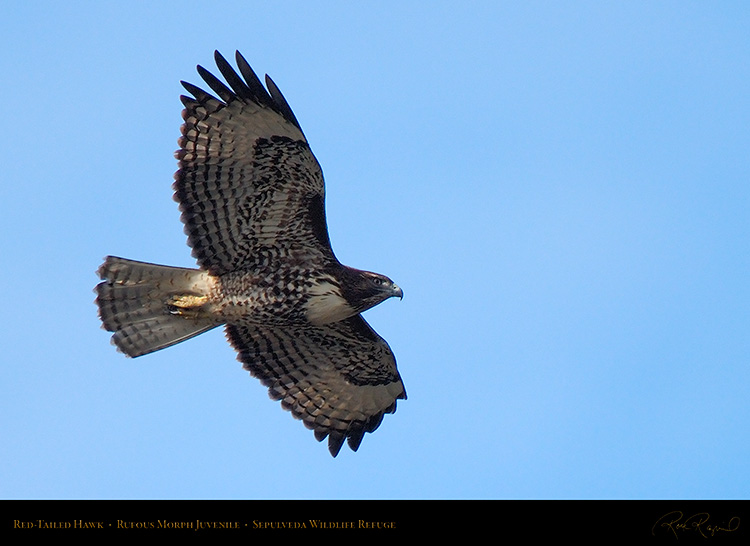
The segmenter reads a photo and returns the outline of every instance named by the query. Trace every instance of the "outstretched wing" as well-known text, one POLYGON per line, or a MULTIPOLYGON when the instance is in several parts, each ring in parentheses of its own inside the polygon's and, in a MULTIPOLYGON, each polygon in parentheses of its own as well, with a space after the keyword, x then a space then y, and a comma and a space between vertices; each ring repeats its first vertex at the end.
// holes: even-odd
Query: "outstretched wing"
POLYGON ((179 169, 175 175, 175 200, 179 202, 188 242, 201 267, 217 275, 237 270, 273 267, 275 260, 303 259, 325 263, 334 259, 328 236, 324 208, 324 182, 321 170, 292 111, 274 83, 266 76, 267 92, 243 57, 237 51, 236 58, 241 77, 217 51, 214 58, 229 87, 199 65, 198 72, 216 94, 218 98, 189 83, 181 82, 194 98, 182 96, 184 122, 176 156, 179 160, 179 169))
POLYGON ((357 450, 365 433, 374 431, 380 424, 385 413, 395 413, 397 399, 407 399, 404 387, 396 367, 395 359, 388 345, 359 314, 343 321, 320 327, 294 327, 276 328, 247 323, 231 324, 226 327, 228 339, 238 352, 238 358, 247 370, 269 388, 269 394, 314 432, 319 442, 327 436, 330 453, 337 455, 345 439, 353 450, 357 450))

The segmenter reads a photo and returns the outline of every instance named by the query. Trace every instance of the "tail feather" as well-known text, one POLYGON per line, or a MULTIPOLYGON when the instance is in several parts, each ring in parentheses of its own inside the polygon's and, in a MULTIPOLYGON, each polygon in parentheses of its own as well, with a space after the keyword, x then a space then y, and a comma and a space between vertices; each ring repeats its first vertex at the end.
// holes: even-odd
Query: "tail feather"
POLYGON ((106 330, 113 332, 112 341, 126 355, 134 357, 150 353, 183 341, 220 325, 220 321, 202 310, 201 306, 212 287, 212 278, 206 271, 158 265, 109 256, 97 271, 102 281, 96 288, 99 315, 106 330))

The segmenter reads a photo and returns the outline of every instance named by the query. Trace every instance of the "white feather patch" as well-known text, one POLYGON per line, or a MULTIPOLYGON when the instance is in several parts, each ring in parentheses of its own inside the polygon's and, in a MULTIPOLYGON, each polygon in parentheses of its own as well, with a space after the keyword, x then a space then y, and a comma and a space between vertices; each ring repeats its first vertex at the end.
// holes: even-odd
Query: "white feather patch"
POLYGON ((339 287, 327 281, 321 281, 310 289, 310 298, 306 304, 306 314, 309 321, 314 325, 321 325, 339 321, 354 315, 356 312, 342 296, 339 287))

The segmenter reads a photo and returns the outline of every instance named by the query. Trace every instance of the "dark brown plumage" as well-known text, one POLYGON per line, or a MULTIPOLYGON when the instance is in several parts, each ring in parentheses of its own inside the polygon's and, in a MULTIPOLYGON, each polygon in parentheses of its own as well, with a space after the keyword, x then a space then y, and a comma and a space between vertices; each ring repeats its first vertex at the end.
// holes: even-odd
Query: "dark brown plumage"
POLYGON ((318 440, 328 437, 330 454, 336 456, 345 440, 356 451, 365 433, 375 431, 385 414, 396 410, 396 400, 407 398, 391 349, 359 313, 393 296, 402 297, 401 289, 385 276, 342 266, 332 251, 325 219, 323 174, 289 105, 273 82, 266 76, 267 91, 242 56, 237 52, 238 75, 217 51, 215 61, 228 86, 199 65, 198 72, 217 96, 183 81, 192 97, 182 96, 184 122, 176 156, 180 162, 173 186, 188 240, 200 269, 174 268, 108 256, 98 273, 103 281, 97 286, 97 302, 104 327, 114 333, 113 342, 126 354, 134 357, 161 349, 223 324, 243 366, 269 388, 269 394, 313 430, 318 440))

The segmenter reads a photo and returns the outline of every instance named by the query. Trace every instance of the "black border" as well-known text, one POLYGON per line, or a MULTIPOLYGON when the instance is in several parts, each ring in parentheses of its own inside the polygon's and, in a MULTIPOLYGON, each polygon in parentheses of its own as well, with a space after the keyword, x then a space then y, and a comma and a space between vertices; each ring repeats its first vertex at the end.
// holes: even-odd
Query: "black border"
POLYGON ((631 540, 638 544, 649 543, 685 544, 696 540, 706 544, 745 544, 750 536, 750 503, 746 501, 687 500, 629 501, 478 501, 405 501, 401 500, 363 501, 222 501, 110 501, 61 501, 2 500, 0 535, 15 535, 20 539, 39 538, 58 539, 63 537, 85 542, 115 535, 129 539, 154 538, 238 539, 308 537, 323 535, 344 539, 353 535, 383 538, 421 536, 473 536, 515 540, 547 540, 574 539, 580 542, 609 543, 614 540, 631 540))

